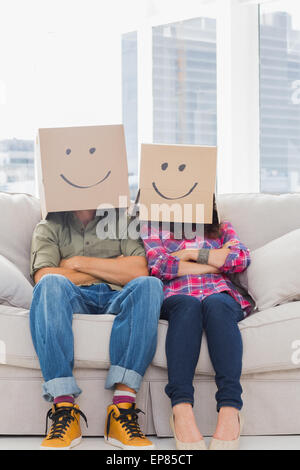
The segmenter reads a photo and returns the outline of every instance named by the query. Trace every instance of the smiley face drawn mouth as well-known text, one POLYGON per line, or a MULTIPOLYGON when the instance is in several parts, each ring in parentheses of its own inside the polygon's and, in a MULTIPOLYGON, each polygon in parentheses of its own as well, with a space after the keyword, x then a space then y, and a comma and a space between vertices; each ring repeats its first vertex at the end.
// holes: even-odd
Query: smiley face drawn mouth
POLYGON ((76 188, 83 189, 88 189, 96 186, 102 183, 103 182, 110 176, 111 172, 112 171, 108 171, 108 172, 105 177, 96 183, 91 185, 83 186, 78 185, 72 182, 66 177, 62 174, 60 174, 60 177, 68 184, 76 188))
POLYGON ((163 198, 169 200, 173 200, 182 199, 190 195, 194 190, 197 187, 198 183, 195 183, 191 189, 185 194, 179 197, 168 197, 161 193, 158 189, 155 183, 156 182, 152 182, 152 185, 157 194, 163 198))

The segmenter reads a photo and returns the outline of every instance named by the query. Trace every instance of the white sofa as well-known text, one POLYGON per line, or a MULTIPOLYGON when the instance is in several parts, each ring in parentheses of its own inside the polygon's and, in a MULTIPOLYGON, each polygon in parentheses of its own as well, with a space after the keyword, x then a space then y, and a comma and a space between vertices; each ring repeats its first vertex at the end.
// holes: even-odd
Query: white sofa
MULTIPOLYGON (((300 339, 300 301, 293 301, 255 313, 240 323, 244 347, 242 384, 244 392, 245 435, 300 434, 300 366, 292 358, 294 341, 300 339)), ((44 434, 45 415, 50 405, 41 399, 42 378, 38 361, 31 340, 27 309, 11 305, 11 300, 0 298, 0 434, 44 434)), ((75 375, 83 392, 79 399, 79 403, 88 419, 89 427, 82 429, 85 435, 103 436, 106 406, 111 401, 111 392, 104 390, 105 377, 109 366, 109 341, 111 328, 114 317, 109 315, 97 316, 75 314, 73 323, 75 339, 75 375)), ((300 227, 300 195, 296 194, 278 196, 259 194, 235 194, 218 196, 219 213, 222 220, 230 220, 244 243, 253 251, 272 240, 300 227)), ((0 254, 16 266, 29 281, 29 260, 32 232, 40 217, 39 201, 31 196, 0 193, 1 228, 0 233, 0 254)), ((163 390, 167 382, 165 343, 167 323, 160 320, 157 350, 152 364, 148 369, 138 396, 138 406, 146 412, 141 417, 141 425, 146 433, 161 436, 171 436, 168 423, 170 411, 170 403, 163 390)), ((195 380, 195 410, 202 432, 206 435, 212 435, 216 421, 214 374, 209 357, 206 341, 204 337, 195 380)))

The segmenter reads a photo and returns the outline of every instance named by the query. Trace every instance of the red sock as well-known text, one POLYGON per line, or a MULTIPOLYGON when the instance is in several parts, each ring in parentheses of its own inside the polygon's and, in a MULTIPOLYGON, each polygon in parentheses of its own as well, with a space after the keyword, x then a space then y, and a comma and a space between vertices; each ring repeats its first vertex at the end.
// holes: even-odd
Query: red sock
POLYGON ((135 403, 136 395, 135 393, 125 391, 115 390, 113 398, 113 404, 117 405, 121 403, 135 403))
POLYGON ((61 402, 66 402, 74 404, 75 401, 73 396, 71 395, 62 395, 64 396, 59 396, 54 398, 54 404, 63 403, 61 402))

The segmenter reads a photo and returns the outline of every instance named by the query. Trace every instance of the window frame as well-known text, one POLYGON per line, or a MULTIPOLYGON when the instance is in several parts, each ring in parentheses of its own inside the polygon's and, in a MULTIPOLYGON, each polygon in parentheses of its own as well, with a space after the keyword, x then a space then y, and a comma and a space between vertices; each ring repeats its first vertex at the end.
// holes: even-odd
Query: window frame
POLYGON ((260 115, 259 70, 259 4, 251 2, 242 3, 238 0, 218 0, 217 35, 217 97, 218 107, 217 111, 218 133, 218 193, 255 193, 260 192, 260 115))

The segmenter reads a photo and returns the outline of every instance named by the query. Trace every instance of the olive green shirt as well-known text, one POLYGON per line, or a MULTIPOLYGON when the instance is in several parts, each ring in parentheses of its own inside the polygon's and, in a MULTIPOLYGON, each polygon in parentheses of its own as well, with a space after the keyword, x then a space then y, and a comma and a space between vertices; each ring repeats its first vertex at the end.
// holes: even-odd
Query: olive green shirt
MULTIPOLYGON (((124 237, 119 234, 120 238, 116 238, 112 239, 108 238, 104 239, 99 238, 97 234, 97 225, 103 217, 97 216, 85 227, 72 212, 59 212, 49 214, 46 220, 41 221, 36 227, 33 234, 31 253, 31 278, 40 268, 53 267, 59 267, 61 260, 75 256, 83 256, 101 258, 115 258, 119 256, 145 256, 145 252, 142 241, 124 237)), ((120 286, 109 284, 112 289, 117 290, 121 290, 120 286)), ((119 216, 116 217, 117 233, 119 230, 119 216)), ((125 226, 128 221, 125 218, 125 226)), ((98 280, 100 283, 105 281, 98 280)))

